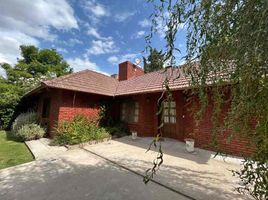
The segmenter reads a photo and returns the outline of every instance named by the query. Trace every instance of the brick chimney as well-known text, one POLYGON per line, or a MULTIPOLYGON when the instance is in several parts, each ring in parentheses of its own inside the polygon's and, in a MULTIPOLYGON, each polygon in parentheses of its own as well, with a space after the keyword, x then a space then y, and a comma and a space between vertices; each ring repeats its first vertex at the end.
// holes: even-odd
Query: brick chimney
POLYGON ((119 81, 126 80, 127 80, 133 77, 142 75, 144 74, 144 70, 136 65, 128 61, 126 61, 124 62, 119 64, 119 81))

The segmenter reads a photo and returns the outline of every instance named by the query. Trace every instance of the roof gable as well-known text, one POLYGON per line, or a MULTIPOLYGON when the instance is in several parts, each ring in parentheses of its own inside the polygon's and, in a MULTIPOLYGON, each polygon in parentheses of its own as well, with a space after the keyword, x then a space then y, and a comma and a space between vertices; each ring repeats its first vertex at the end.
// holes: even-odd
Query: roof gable
POLYGON ((84 70, 79 72, 67 75, 61 77, 46 81, 42 82, 44 84, 48 87, 64 89, 78 91, 99 94, 109 96, 114 96, 114 91, 115 93, 118 84, 118 80, 109 76, 107 76, 103 74, 89 70, 84 70))

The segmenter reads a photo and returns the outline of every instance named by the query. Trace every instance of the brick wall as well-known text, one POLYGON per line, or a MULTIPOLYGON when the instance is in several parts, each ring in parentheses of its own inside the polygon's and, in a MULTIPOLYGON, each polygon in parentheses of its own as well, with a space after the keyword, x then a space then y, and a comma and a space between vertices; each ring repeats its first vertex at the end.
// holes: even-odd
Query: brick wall
MULTIPOLYGON (((42 100, 46 97, 51 97, 51 103, 49 119, 41 119, 43 122, 47 120, 49 123, 48 129, 50 133, 50 136, 53 136, 53 128, 57 125, 59 121, 72 119, 75 115, 80 114, 86 115, 89 119, 96 120, 98 116, 100 102, 104 100, 114 102, 111 108, 111 114, 114 119, 120 119, 120 103, 124 100, 132 99, 139 102, 139 116, 138 123, 132 123, 128 124, 130 131, 137 131, 139 136, 155 136, 158 132, 159 120, 156 114, 158 110, 157 107, 157 101, 161 94, 161 93, 144 94, 134 95, 126 97, 122 97, 110 98, 102 96, 64 90, 50 89, 41 94, 38 106, 38 111, 40 118, 42 111, 42 100)), ((197 147, 212 149, 207 145, 209 145, 212 137, 211 132, 212 127, 211 118, 212 106, 209 107, 203 119, 197 127, 194 121, 190 111, 188 110, 198 103, 196 102, 186 102, 186 98, 182 91, 177 91, 173 93, 174 100, 176 101, 176 123, 174 127, 175 135, 171 135, 170 137, 182 141, 192 133, 197 147)), ((226 153, 238 155, 245 154, 249 154, 254 150, 248 144, 249 139, 238 138, 234 138, 231 143, 227 143, 228 132, 224 132, 219 139, 221 147, 226 153)), ((226 110, 227 112, 228 106, 227 105, 226 110)))
MULTIPOLYGON (((153 93, 151 94, 146 94, 134 95, 130 97, 126 97, 125 99, 129 98, 135 100, 139 103, 139 118, 138 123, 133 123, 129 124, 130 131, 131 130, 137 131, 139 136, 154 136, 158 134, 156 133, 159 133, 158 127, 160 124, 160 116, 157 115, 158 109, 158 107, 157 102, 161 95, 161 93, 153 93)), ((182 140, 184 139, 184 135, 183 114, 183 105, 184 107, 183 97, 182 93, 177 91, 178 92, 174 92, 174 100, 176 103, 176 119, 177 123, 172 127, 173 129, 174 127, 176 135, 169 136, 175 139, 182 140)))
MULTIPOLYGON (((199 124, 195 123, 192 115, 190 110, 195 106, 199 104, 197 100, 187 104, 185 102, 185 105, 183 110, 184 114, 184 133, 185 137, 191 137, 195 139, 195 146, 207 149, 216 150, 210 146, 212 139, 212 123, 211 118, 213 107, 212 101, 210 96, 209 101, 209 105, 204 116, 202 118, 198 123, 199 124)), ((217 140, 218 140, 220 149, 226 153, 240 156, 245 155, 250 155, 255 149, 251 146, 248 138, 232 138, 231 142, 228 142, 228 136, 230 136, 230 131, 222 131, 217 140)), ((221 119, 222 124, 230 105, 225 104, 223 108, 221 115, 221 119)))
POLYGON ((133 100, 138 102, 139 104, 139 113, 138 122, 136 123, 129 123, 128 126, 130 131, 136 131, 138 134, 138 136, 146 137, 147 136, 155 136, 157 133, 157 117, 154 113, 158 112, 157 111, 157 105, 156 103, 158 95, 144 94, 140 94, 142 95, 134 95, 126 97, 118 97, 118 98, 121 102, 124 101, 133 100))
MULTIPOLYGON (((192 117, 190 110, 195 103, 186 103, 186 97, 182 91, 177 91, 173 93, 173 97, 176 102, 176 123, 174 127, 175 135, 168 136, 173 138, 184 142, 184 139, 190 136, 191 133, 195 133, 191 137, 195 139, 196 146, 207 149, 214 150, 213 147, 209 147, 212 137, 212 125, 211 120, 212 106, 209 107, 203 119, 197 127, 192 117)), ((159 126, 158 117, 156 114, 157 112, 157 101, 161 94, 160 93, 156 94, 146 94, 134 95, 130 97, 125 97, 125 99, 133 99, 139 102, 139 119, 138 123, 132 123, 128 124, 130 130, 138 132, 138 136, 146 137, 151 136, 155 136, 158 131, 157 127, 159 126)), ((248 155, 253 152, 253 148, 249 146, 249 139, 241 138, 235 138, 229 143, 227 140, 229 132, 224 132, 218 139, 221 149, 225 152, 229 154, 240 155, 248 155)), ((225 111, 227 111, 228 106, 226 106, 225 111)), ((222 118, 224 118, 224 113, 222 118)), ((165 138, 165 132, 164 135, 165 138)))
POLYGON ((138 76, 144 74, 144 73, 143 69, 139 67, 128 61, 126 61, 124 62, 119 64, 119 81, 126 80, 131 78, 135 76, 138 76))
POLYGON ((49 135, 53 137, 53 130, 54 128, 57 124, 58 118, 59 108, 61 101, 61 90, 53 89, 48 89, 42 93, 39 97, 38 103, 38 107, 37 109, 39 120, 42 125, 47 127, 47 131, 49 135), (42 118, 43 100, 46 98, 50 98, 50 102, 49 117, 47 118, 42 118))
POLYGON ((48 130, 49 136, 53 137, 55 133, 54 132, 54 127, 56 127, 60 121, 69 120, 73 119, 73 117, 79 114, 82 114, 88 117, 88 119, 93 120, 93 121, 98 119, 98 115, 101 101, 107 98, 99 95, 90 94, 79 92, 70 91, 66 90, 50 89, 43 92, 40 96, 38 104, 38 112, 39 118, 41 123, 45 124, 46 122, 48 125, 48 130), (43 99, 50 96, 51 101, 49 118, 45 119, 41 117, 43 105, 43 99))
POLYGON ((73 117, 79 114, 82 114, 86 116, 91 120, 97 120, 99 111, 100 96, 78 92, 68 91, 62 91, 62 100, 59 109, 59 113, 58 120, 60 121, 73 119, 73 117))

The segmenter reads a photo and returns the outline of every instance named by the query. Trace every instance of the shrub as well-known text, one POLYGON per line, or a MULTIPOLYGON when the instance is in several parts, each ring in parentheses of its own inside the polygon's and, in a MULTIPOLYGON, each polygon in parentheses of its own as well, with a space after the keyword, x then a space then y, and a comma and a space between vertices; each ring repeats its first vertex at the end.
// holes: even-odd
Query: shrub
POLYGON ((120 122, 111 126, 105 127, 106 131, 110 133, 111 135, 116 137, 120 137, 124 136, 129 135, 129 132, 127 124, 123 122, 120 122))
POLYGON ((41 128, 38 124, 30 123, 32 124, 27 124, 22 126, 16 133, 15 131, 15 135, 22 140, 25 141, 31 140, 38 139, 44 136, 45 132, 43 128, 41 128))
POLYGON ((33 124, 37 123, 38 116, 36 112, 31 111, 29 112, 23 113, 18 116, 14 121, 12 125, 12 131, 16 134, 22 126, 29 124, 33 124))
POLYGON ((70 145, 77 144, 85 142, 92 140, 97 140, 109 137, 110 136, 109 134, 104 128, 98 127, 96 123, 89 120, 84 116, 82 115, 77 115, 70 121, 65 121, 59 124, 56 130, 57 135, 55 137, 52 143, 52 144, 56 144, 63 145, 68 144, 70 145))

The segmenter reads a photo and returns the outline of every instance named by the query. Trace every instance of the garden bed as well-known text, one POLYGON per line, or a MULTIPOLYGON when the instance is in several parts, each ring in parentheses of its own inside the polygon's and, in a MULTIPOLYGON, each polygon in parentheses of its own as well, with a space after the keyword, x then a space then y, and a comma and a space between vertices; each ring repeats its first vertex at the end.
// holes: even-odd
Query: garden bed
POLYGON ((102 142, 106 142, 112 139, 112 137, 107 137, 109 138, 105 138, 97 140, 92 140, 87 142, 79 143, 81 144, 69 145, 63 145, 70 150, 73 149, 84 147, 86 145, 90 145, 97 144, 102 142))

